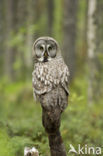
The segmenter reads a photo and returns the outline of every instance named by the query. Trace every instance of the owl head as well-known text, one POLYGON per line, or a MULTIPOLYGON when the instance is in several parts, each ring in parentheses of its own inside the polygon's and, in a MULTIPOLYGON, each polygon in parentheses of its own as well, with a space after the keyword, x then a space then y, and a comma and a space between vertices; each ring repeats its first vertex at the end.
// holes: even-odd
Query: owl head
POLYGON ((50 61, 55 58, 57 58, 60 54, 60 49, 58 44, 56 40, 50 37, 42 37, 38 38, 34 43, 33 46, 33 59, 34 57, 35 61, 40 62, 46 62, 50 61))

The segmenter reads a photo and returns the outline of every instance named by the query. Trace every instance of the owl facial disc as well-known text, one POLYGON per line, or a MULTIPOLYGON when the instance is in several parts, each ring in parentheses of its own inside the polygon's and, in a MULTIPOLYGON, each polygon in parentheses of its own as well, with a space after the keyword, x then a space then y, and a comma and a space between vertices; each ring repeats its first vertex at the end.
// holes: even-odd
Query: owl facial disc
POLYGON ((37 39, 34 44, 34 49, 36 60, 40 62, 47 62, 51 60, 56 57, 58 48, 58 44, 57 43, 53 38, 47 37, 42 37, 38 39, 37 39))

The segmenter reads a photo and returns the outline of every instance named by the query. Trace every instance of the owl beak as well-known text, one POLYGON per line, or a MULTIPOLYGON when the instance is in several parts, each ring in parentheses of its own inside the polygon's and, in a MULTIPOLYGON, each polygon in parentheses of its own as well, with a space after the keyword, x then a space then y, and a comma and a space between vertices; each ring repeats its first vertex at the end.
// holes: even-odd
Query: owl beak
POLYGON ((47 62, 48 60, 48 55, 47 51, 45 51, 44 56, 44 62, 47 62))
POLYGON ((48 55, 47 51, 45 51, 44 56, 46 59, 48 56, 48 55))

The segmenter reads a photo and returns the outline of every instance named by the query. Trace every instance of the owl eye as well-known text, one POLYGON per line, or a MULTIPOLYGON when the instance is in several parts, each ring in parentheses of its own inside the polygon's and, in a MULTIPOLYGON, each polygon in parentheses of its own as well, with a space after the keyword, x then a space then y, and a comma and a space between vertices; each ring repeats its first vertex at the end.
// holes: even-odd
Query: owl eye
POLYGON ((50 45, 48 48, 48 51, 51 51, 53 49, 50 45))
POLYGON ((43 46, 40 46, 39 48, 42 52, 44 50, 43 46))

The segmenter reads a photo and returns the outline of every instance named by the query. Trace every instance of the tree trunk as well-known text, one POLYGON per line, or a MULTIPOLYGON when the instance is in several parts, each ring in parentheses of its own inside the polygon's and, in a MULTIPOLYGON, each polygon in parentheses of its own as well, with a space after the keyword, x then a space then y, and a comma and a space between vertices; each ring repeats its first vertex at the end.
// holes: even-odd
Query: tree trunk
POLYGON ((17 1, 14 2, 13 0, 8 0, 10 1, 5 0, 5 9, 6 7, 5 11, 6 9, 5 14, 5 21, 6 25, 5 36, 6 39, 5 44, 6 42, 5 47, 5 75, 8 76, 9 81, 10 80, 14 80, 15 77, 14 64, 16 52, 16 49, 14 45, 12 45, 11 40, 13 39, 12 36, 13 38, 12 34, 16 31, 17 26, 16 28, 17 20, 17 16, 16 12, 17 14, 16 8, 17 10, 16 6, 17 8, 17 1))
POLYGON ((64 58, 66 63, 69 67, 71 75, 70 78, 72 79, 74 76, 75 70, 76 72, 76 48, 75 50, 76 46, 76 32, 77 16, 78 0, 65 0, 64 7, 65 11, 64 9, 64 33, 63 46, 64 44, 63 48, 64 46, 63 50, 64 58))
POLYGON ((5 25, 4 12, 4 1, 2 0, 0 2, 0 75, 4 74, 3 73, 3 67, 4 61, 3 63, 4 59, 3 61, 4 53, 4 47, 5 33, 5 25))
POLYGON ((53 0, 54 4, 53 19, 53 25, 52 32, 53 38, 55 38, 62 46, 62 38, 63 34, 62 30, 63 24, 62 25, 63 21, 63 0, 58 0, 60 1, 56 0, 53 0))
POLYGON ((50 134, 48 135, 49 137, 49 143, 51 154, 51 156, 66 156, 66 152, 64 146, 61 135, 59 131, 55 132, 54 134, 50 134))
MULTIPOLYGON (((33 9, 36 9, 32 7, 34 7, 33 4, 32 0, 27 0, 27 7, 26 5, 27 9, 27 17, 26 22, 27 20, 26 26, 27 30, 26 39, 26 46, 25 44, 26 48, 25 56, 26 66, 27 70, 26 79, 30 78, 31 69, 32 65, 32 52, 33 38, 33 34, 32 30, 33 24, 33 12, 35 12, 35 10, 33 9)), ((35 17, 35 14, 34 15, 35 17)))
POLYGON ((51 156, 66 156, 66 152, 62 139, 59 128, 60 128, 60 124, 61 110, 60 112, 59 108, 55 108, 55 110, 51 112, 52 111, 48 111, 44 109, 46 108, 42 108, 42 118, 43 126, 44 126, 46 131, 48 135, 49 141, 50 150, 51 156))
POLYGON ((9 44, 11 43, 9 43, 11 39, 12 26, 13 22, 12 24, 13 20, 12 8, 13 10, 12 6, 13 8, 12 4, 12 0, 8 0, 10 1, 8 3, 7 0, 5 1, 6 9, 6 13, 5 11, 6 19, 6 40, 5 55, 5 71, 6 77, 8 74, 8 78, 11 79, 12 79, 13 75, 13 54, 12 56, 13 52, 12 49, 9 44))
POLYGON ((103 94, 103 88, 100 86, 103 86, 103 73, 102 75, 103 69, 103 0, 99 0, 99 1, 97 0, 97 4, 96 19, 97 26, 96 37, 96 64, 97 68, 96 75, 96 83, 97 81, 95 88, 96 102, 97 104, 98 100, 99 102, 103 94))
POLYGON ((95 83, 97 83, 96 80, 96 68, 97 70, 96 63, 96 57, 95 53, 96 49, 96 28, 97 26, 95 22, 96 18, 96 6, 97 0, 89 0, 88 3, 88 27, 87 34, 88 50, 88 57, 89 73, 89 80, 88 93, 88 97, 89 105, 91 105, 93 101, 93 99, 95 95, 94 96, 94 91, 95 83))
POLYGON ((98 0, 89 0, 88 5, 88 30, 87 34, 88 48, 88 56, 89 74, 89 80, 88 97, 89 105, 96 103, 101 99, 102 95, 102 87, 101 89, 102 84, 103 74, 102 76, 103 66, 102 62, 103 54, 103 20, 103 12, 102 14, 103 8, 103 2, 102 0, 96 1, 98 0))
POLYGON ((48 15, 48 33, 51 37, 52 33, 53 23, 53 19, 54 5, 54 0, 49 0, 47 1, 48 15))

